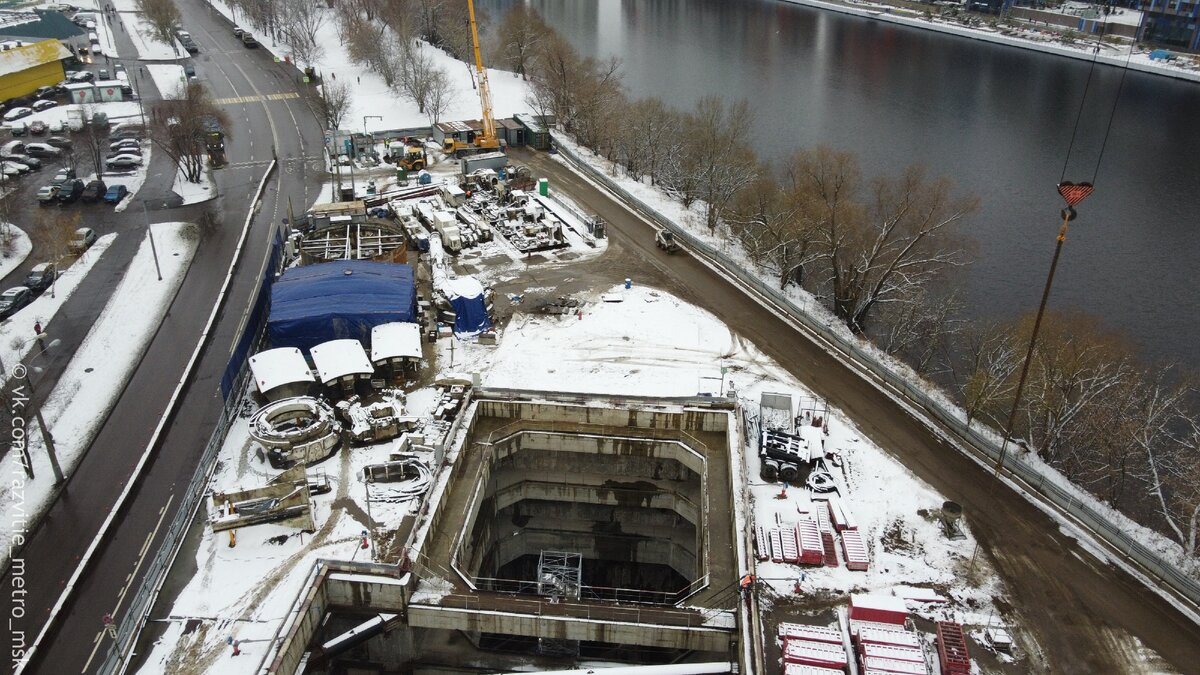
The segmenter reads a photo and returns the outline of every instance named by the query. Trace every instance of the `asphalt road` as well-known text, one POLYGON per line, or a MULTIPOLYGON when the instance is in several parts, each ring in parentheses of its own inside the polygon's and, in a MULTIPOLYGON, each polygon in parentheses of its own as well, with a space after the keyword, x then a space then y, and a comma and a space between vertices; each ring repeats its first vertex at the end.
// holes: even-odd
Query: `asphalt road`
POLYGON ((1041 673, 1120 673, 1140 662, 1139 655, 1113 637, 1124 632, 1141 640, 1180 672, 1196 672, 1200 659, 1200 629, 1173 606, 1121 571, 1096 559, 1073 539, 1062 534, 1056 522, 993 478, 991 473, 948 446, 886 396, 793 329, 791 325, 766 310, 699 261, 687 254, 669 255, 655 248, 651 226, 545 154, 513 149, 509 154, 532 167, 534 175, 549 177, 551 188, 565 191, 582 206, 606 219, 612 246, 598 264, 616 283, 624 275, 656 284, 709 311, 854 420, 868 437, 946 497, 963 505, 966 518, 981 547, 1006 584, 1017 631, 1031 631, 1042 653, 1030 664, 1041 673))
MULTIPOLYGON (((108 637, 100 641, 101 617, 110 613, 121 622, 130 594, 140 583, 145 561, 161 546, 161 522, 169 522, 191 477, 221 409, 219 383, 244 314, 251 300, 272 233, 286 214, 288 196, 300 210, 316 197, 320 185, 321 131, 304 97, 264 101, 266 94, 306 93, 296 78, 264 50, 247 50, 231 36, 228 23, 205 5, 179 3, 185 25, 201 45, 202 52, 193 58, 199 77, 215 98, 245 101, 225 107, 232 121, 226 145, 229 166, 214 173, 220 197, 204 206, 150 213, 152 221, 193 220, 201 209, 212 209, 221 224, 206 236, 171 307, 138 368, 62 494, 22 552, 25 565, 25 613, 16 626, 31 643, 145 449, 201 333, 233 255, 253 194, 274 154, 281 164, 269 180, 227 299, 180 406, 134 493, 26 672, 58 674, 95 671, 109 645, 108 637)), ((136 212, 125 219, 116 218, 111 227, 134 227, 128 224, 136 212)), ((3 625, 5 644, 10 644, 14 627, 3 625)), ((131 241, 129 257, 141 237, 118 237, 131 241)), ((11 569, 6 575, 4 588, 12 587, 11 569)))

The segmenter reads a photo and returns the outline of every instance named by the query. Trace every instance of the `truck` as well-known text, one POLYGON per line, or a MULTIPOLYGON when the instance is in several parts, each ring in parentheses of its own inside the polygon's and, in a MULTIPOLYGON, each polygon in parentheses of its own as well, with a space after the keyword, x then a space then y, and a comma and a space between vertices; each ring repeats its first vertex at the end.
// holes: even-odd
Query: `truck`
POLYGON ((674 237, 673 233, 664 229, 657 232, 655 236, 655 242, 657 247, 669 253, 674 253, 679 250, 679 246, 674 237))
POLYGON ((202 121, 205 146, 209 154, 211 166, 215 169, 225 165, 225 149, 223 129, 219 119, 209 114, 202 121))

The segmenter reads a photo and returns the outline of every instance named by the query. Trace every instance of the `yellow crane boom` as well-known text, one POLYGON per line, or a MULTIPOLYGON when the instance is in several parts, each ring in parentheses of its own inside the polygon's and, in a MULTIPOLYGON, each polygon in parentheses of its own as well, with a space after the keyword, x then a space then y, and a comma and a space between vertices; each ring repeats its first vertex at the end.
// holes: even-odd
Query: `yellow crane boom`
POLYGON ((489 85, 486 70, 483 65, 473 0, 468 0, 469 16, 473 42, 476 72, 481 103, 483 131, 481 140, 476 144, 480 147, 498 147, 493 116, 489 85))

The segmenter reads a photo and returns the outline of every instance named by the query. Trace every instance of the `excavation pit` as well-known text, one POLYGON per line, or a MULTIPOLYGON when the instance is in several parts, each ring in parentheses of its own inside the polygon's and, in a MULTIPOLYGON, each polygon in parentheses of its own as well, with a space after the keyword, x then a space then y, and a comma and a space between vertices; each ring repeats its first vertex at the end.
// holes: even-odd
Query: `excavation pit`
POLYGON ((737 554, 733 518, 729 449, 738 439, 735 404, 721 399, 629 399, 549 400, 551 395, 538 394, 537 400, 487 398, 486 392, 477 396, 463 418, 465 429, 447 458, 453 464, 425 535, 411 553, 416 569, 450 580, 453 590, 432 605, 501 610, 539 605, 539 611, 560 604, 615 608, 634 606, 654 608, 688 625, 702 625, 704 609, 727 614, 736 606, 737 554), (566 566, 546 562, 563 559, 574 561, 566 566))

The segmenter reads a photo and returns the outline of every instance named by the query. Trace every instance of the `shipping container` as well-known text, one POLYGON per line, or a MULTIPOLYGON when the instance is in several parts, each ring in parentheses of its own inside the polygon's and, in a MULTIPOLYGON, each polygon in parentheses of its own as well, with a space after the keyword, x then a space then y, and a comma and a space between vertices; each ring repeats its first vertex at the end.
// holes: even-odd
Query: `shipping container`
POLYGON ((864 644, 874 644, 898 646, 914 648, 920 648, 920 637, 915 633, 910 631, 897 629, 889 624, 887 628, 879 626, 860 626, 857 632, 857 642, 864 644))
POLYGON ((940 665, 944 675, 968 675, 971 671, 971 662, 967 644, 960 624, 953 622, 937 622, 937 641, 940 665))

